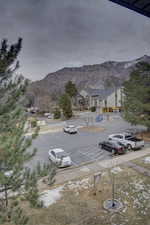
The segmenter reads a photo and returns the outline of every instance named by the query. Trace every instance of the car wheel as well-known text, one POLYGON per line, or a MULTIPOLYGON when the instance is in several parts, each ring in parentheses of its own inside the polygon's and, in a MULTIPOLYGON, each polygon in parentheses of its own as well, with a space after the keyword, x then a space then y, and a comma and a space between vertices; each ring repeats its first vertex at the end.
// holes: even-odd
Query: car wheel
POLYGON ((129 151, 132 150, 132 146, 129 144, 128 143, 127 148, 129 151))

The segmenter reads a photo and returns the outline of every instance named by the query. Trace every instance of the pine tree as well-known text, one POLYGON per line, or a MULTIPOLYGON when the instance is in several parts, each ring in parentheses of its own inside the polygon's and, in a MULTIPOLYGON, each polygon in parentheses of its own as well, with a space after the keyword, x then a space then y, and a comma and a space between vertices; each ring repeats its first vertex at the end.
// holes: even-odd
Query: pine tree
POLYGON ((64 117, 67 119, 71 118, 72 116, 72 109, 70 97, 66 94, 65 94, 61 96, 59 103, 61 109, 62 109, 64 117))
POLYGON ((77 94, 77 90, 76 86, 72 81, 68 81, 65 86, 65 93, 68 94, 71 98, 76 96, 77 94))
MULTIPOLYGON (((25 112, 23 108, 23 98, 27 85, 27 81, 20 76, 13 76, 14 73, 19 66, 19 61, 18 63, 17 58, 22 46, 22 40, 23 39, 19 38, 17 43, 9 46, 7 40, 3 40, 1 44, 0 55, 0 125, 1 123, 0 130, 0 199, 3 203, 3 207, 6 213, 5 217, 6 221, 11 215, 10 211, 12 202, 13 201, 9 202, 9 194, 12 194, 17 191, 18 193, 21 188, 24 182, 24 163, 28 160, 34 155, 35 151, 31 153, 26 153, 26 149, 31 145, 32 138, 27 140, 25 137, 25 128, 26 116, 25 112)), ((1 213, 0 218, 4 217, 1 213)))
POLYGON ((132 124, 134 125, 139 124, 143 125, 150 129, 150 64, 148 64, 143 62, 138 64, 137 68, 131 73, 130 78, 129 80, 125 82, 123 91, 124 95, 123 105, 124 111, 124 118, 132 124))
MULTIPOLYGON (((27 183, 33 184, 31 181, 35 180, 32 191, 33 190, 37 190, 36 184, 37 178, 36 173, 33 179, 33 173, 29 176, 26 175, 30 173, 25 168, 25 163, 32 158, 35 154, 36 150, 34 148, 32 152, 26 151, 32 143, 32 139, 37 137, 38 131, 37 129, 35 133, 31 138, 26 138, 25 135, 26 134, 25 125, 27 119, 27 115, 24 108, 24 96, 28 82, 24 78, 20 76, 14 76, 14 73, 19 66, 19 62, 17 60, 18 55, 22 47, 22 40, 20 37, 17 42, 9 47, 7 40, 3 40, 1 44, 0 55, 0 209, 0 223, 4 223, 6 221, 10 221, 16 224, 24 224, 24 225, 28 223, 28 218, 23 214, 22 210, 17 207, 12 207, 14 201, 9 197, 13 195, 15 191, 18 194, 23 191, 27 183)), ((31 187, 25 190, 26 194, 31 191, 31 187)), ((32 195, 32 201, 34 201, 33 198, 37 199, 37 193, 36 196, 32 195)))

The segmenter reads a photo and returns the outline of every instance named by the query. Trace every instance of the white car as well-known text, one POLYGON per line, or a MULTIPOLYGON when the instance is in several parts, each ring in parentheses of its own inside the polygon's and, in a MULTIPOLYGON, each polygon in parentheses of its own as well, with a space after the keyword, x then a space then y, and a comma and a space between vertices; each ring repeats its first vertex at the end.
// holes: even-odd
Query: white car
POLYGON ((67 126, 63 128, 64 132, 71 134, 73 134, 77 133, 77 128, 73 125, 67 125, 67 126))
POLYGON ((65 167, 70 166, 72 165, 72 161, 70 157, 71 156, 68 156, 64 150, 60 148, 53 148, 55 149, 50 149, 48 153, 49 157, 50 160, 59 167, 65 167))
POLYGON ((46 117, 49 119, 53 119, 53 115, 51 114, 46 117))
POLYGON ((137 138, 134 136, 128 133, 117 133, 119 134, 115 134, 109 135, 108 140, 118 141, 125 145, 129 150, 134 149, 134 150, 139 149, 143 147, 144 147, 144 141, 141 139, 137 138))
POLYGON ((45 118, 46 117, 50 115, 50 113, 44 113, 45 118))
POLYGON ((48 119, 52 119, 53 117, 54 116, 50 113, 44 113, 44 116, 48 118, 48 119))

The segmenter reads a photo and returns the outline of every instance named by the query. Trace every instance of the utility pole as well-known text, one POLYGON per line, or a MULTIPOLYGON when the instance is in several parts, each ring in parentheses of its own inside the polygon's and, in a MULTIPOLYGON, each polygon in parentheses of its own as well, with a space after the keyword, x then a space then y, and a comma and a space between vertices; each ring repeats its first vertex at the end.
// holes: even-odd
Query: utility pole
POLYGON ((115 207, 115 176, 116 175, 112 174, 112 207, 115 207))

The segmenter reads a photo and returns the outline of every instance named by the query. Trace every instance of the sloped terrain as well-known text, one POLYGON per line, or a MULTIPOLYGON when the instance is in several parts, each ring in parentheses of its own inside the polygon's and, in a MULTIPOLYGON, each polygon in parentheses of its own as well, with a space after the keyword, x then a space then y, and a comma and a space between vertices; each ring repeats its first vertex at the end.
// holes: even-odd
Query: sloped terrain
POLYGON ((123 62, 108 61, 101 64, 91 65, 87 65, 80 67, 64 68, 53 73, 48 74, 44 79, 37 81, 33 82, 28 89, 27 94, 37 107, 42 107, 50 102, 55 102, 58 96, 64 91, 64 87, 66 83, 70 80, 75 83, 79 91, 80 90, 88 87, 97 88, 101 88, 109 86, 113 84, 119 86, 124 82, 124 80, 128 79, 130 72, 135 68, 137 63, 142 61, 150 63, 150 57, 146 55, 142 57, 135 60, 123 62))

